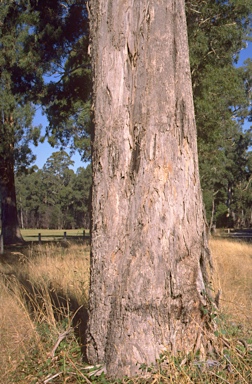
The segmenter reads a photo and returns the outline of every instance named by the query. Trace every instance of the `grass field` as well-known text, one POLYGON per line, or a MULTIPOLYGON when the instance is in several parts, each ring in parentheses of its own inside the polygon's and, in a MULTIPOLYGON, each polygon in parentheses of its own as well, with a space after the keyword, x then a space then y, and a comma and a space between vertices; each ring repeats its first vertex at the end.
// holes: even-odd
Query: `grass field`
POLYGON ((252 244, 244 242, 225 239, 213 239, 210 243, 215 266, 214 285, 216 290, 220 289, 221 291, 220 301, 222 310, 240 324, 246 325, 250 325, 252 331, 252 244))
MULTIPOLYGON (((64 232, 66 232, 66 236, 70 239, 83 237, 83 233, 84 229, 73 229, 63 230, 65 229, 59 230, 37 229, 23 229, 22 228, 21 233, 25 241, 38 241, 38 236, 40 233, 41 237, 41 241, 59 240, 64 238, 64 232)), ((85 229, 85 236, 89 236, 89 230, 85 229)))
MULTIPOLYGON (((85 342, 84 333, 89 285, 89 247, 83 243, 69 240, 69 247, 63 247, 60 241, 28 244, 18 249, 7 249, 0 262, 0 338, 1 342, 0 365, 0 384, 18 383, 22 384, 73 383, 112 383, 103 375, 97 377, 92 374, 92 370, 87 370, 82 361, 82 346, 85 342)), ((231 384, 252 383, 252 245, 223 239, 213 239, 210 243, 215 266, 214 285, 216 290, 221 290, 220 309, 217 319, 216 342, 219 347, 217 357, 208 359, 209 367, 198 360, 196 355, 185 360, 183 356, 177 358, 167 355, 160 360, 157 369, 151 368, 147 379, 123 379, 120 383, 144 383, 148 384, 165 383, 183 384, 192 383, 227 383, 231 384)), ((44 231, 44 236, 60 238, 62 232, 44 231)), ((25 238, 32 238, 36 232, 23 233, 25 238)))

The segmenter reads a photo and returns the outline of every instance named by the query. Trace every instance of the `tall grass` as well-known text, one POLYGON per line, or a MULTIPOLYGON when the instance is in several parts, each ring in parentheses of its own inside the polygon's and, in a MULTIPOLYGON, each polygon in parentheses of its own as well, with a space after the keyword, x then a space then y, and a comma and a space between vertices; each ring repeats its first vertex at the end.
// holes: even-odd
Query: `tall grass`
POLYGON ((226 239, 215 238, 211 240, 210 244, 215 267, 214 282, 215 291, 219 290, 221 291, 220 304, 222 311, 227 314, 236 322, 244 326, 252 325, 252 245, 248 243, 237 241, 233 241, 226 239))
MULTIPOLYGON (((0 332, 1 349, 0 358, 0 384, 23 383, 82 383, 99 382, 104 384, 109 382, 104 375, 90 378, 87 374, 82 359, 82 346, 85 342, 84 334, 85 323, 79 324, 80 319, 85 319, 89 285, 89 250, 87 246, 68 243, 68 247, 62 247, 63 244, 50 243, 30 246, 6 252, 0 264, 0 321, 1 325, 0 332)), ((222 291, 220 299, 221 311, 219 318, 219 329, 215 336, 223 342, 223 352, 206 362, 199 361, 193 355, 185 360, 184 356, 174 358, 167 355, 160 357, 157 367, 143 367, 148 375, 147 379, 134 379, 134 382, 163 383, 248 383, 252 382, 252 358, 251 354, 252 334, 251 320, 252 310, 252 245, 220 239, 212 239, 210 243, 215 267, 214 288, 222 291)), ((131 382, 125 378, 122 382, 131 382)))
MULTIPOLYGON (((87 305, 89 278, 89 251, 86 245, 71 245, 68 249, 54 244, 46 244, 29 247, 18 252, 9 252, 4 256, 0 269, 0 291, 1 303, 0 320, 1 324, 0 333, 1 346, 0 363, 0 383, 4 384, 15 383, 38 383, 40 377, 49 375, 48 379, 55 374, 65 374, 64 370, 73 371, 72 361, 77 359, 81 365, 81 329, 77 321, 86 314, 82 311, 87 305), (60 355, 59 361, 54 360, 54 347, 63 336, 63 338, 57 349, 60 355), (74 354, 74 360, 70 357, 74 354)), ((76 366, 72 377, 76 380, 76 366)))

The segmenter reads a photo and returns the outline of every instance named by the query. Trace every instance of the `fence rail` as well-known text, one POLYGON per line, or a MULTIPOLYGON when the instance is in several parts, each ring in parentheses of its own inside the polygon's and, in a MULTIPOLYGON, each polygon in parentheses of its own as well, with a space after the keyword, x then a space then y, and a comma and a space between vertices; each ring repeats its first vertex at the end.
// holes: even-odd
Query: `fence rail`
MULTIPOLYGON (((69 238, 71 238, 78 237, 78 238, 82 237, 83 239, 84 240, 90 238, 88 237, 90 236, 86 235, 86 231, 84 229, 83 232, 81 236, 75 235, 69 235, 68 237, 67 232, 68 231, 64 231, 63 234, 63 239, 66 240, 69 238)), ((41 243, 42 241, 42 234, 40 233, 38 233, 38 242, 41 243)), ((54 236, 54 237, 61 238, 61 236, 57 235, 58 236, 54 236)), ((48 235, 44 235, 45 238, 48 238, 48 235)))
MULTIPOLYGON (((90 238, 89 233, 87 233, 84 229, 81 235, 77 234, 69 234, 68 236, 67 231, 62 232, 63 236, 60 234, 54 235, 38 233, 39 234, 34 233, 34 235, 31 236, 33 237, 35 238, 30 241, 36 241, 35 239, 37 238, 38 243, 41 244, 43 239, 46 241, 49 237, 53 237, 53 240, 58 239, 62 239, 66 241, 68 239, 78 238, 79 239, 87 240, 90 238)), ((0 234, 0 255, 3 255, 4 253, 4 247, 3 236, 4 235, 0 234)), ((30 236, 28 236, 28 237, 32 237, 30 236)), ((29 241, 31 240, 26 240, 29 241)))

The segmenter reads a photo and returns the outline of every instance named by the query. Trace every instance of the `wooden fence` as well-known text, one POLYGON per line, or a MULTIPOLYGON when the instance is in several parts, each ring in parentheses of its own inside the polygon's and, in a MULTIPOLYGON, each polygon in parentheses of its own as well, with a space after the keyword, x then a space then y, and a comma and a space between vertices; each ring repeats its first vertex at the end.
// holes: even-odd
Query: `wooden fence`
MULTIPOLYGON (((86 235, 86 231, 84 229, 82 235, 83 236, 73 236, 74 235, 67 236, 67 232, 65 230, 63 233, 63 240, 66 240, 75 237, 81 238, 82 237, 83 241, 86 239, 89 239, 89 235, 86 235)), ((3 237, 0 233, 0 255, 3 255, 4 251, 4 246, 3 237)), ((38 233, 38 241, 41 245, 42 241, 42 234, 40 233, 38 233)), ((45 235, 44 237, 46 238, 49 237, 45 235)), ((56 236, 60 238, 62 237, 58 236, 56 236)))

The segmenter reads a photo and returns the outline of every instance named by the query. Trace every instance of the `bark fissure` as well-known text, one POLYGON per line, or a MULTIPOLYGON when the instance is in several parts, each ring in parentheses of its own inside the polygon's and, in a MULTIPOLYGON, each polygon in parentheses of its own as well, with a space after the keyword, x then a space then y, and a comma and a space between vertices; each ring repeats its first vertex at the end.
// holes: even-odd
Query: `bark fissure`
POLYGON ((136 375, 140 363, 153 364, 165 348, 172 352, 192 350, 199 339, 198 330, 204 328, 205 320, 200 309, 206 303, 203 293, 206 289, 207 273, 209 262, 207 255, 207 242, 204 237, 205 227, 198 171, 195 122, 194 117, 183 1, 149 0, 138 2, 127 0, 108 1, 94 0, 90 2, 92 16, 99 10, 100 15, 91 20, 94 79, 95 136, 93 146, 93 213, 90 306, 90 315, 88 335, 88 357, 91 363, 104 363, 110 376, 136 375))

